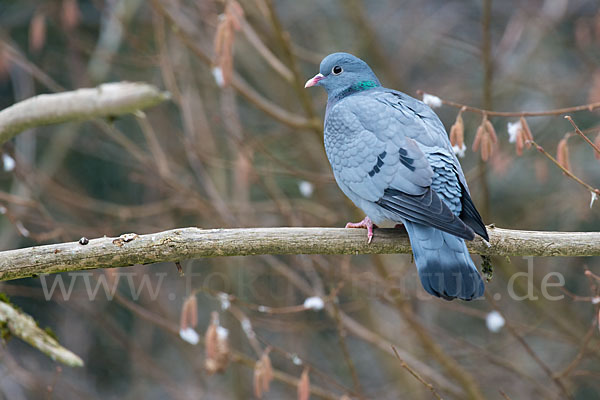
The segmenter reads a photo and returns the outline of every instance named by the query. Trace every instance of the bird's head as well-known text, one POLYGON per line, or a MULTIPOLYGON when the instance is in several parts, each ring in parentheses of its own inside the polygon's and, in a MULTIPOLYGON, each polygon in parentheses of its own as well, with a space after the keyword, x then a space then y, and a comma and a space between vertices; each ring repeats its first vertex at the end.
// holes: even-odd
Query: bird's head
POLYGON ((330 54, 321 61, 319 73, 305 83, 305 88, 316 86, 323 86, 326 90, 330 98, 339 95, 345 91, 358 91, 380 86, 379 81, 369 66, 362 60, 348 53, 339 52, 330 54))

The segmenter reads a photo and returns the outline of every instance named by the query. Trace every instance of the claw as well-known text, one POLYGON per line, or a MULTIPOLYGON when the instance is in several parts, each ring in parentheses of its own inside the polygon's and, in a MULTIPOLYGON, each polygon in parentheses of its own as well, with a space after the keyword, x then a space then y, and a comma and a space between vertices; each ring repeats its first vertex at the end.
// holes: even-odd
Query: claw
POLYGON ((363 228, 367 229, 368 234, 367 235, 368 243, 369 245, 372 241, 374 236, 374 231, 373 231, 376 226, 367 215, 362 221, 356 223, 348 222, 345 227, 346 228, 363 228))

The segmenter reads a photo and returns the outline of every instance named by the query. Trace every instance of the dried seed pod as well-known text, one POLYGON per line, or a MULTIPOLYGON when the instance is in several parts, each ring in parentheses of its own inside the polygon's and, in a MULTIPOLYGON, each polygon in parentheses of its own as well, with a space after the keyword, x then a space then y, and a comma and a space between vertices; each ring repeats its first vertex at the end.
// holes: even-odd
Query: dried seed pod
POLYGON ((455 146, 459 148, 462 148, 464 144, 464 124, 462 116, 462 109, 458 114, 455 122, 452 126, 450 132, 450 140, 453 147, 455 146))
POLYGON ((180 330, 185 330, 188 328, 195 328, 198 322, 197 319, 197 300, 195 295, 190 295, 183 304, 180 319, 180 330))
POLYGON ((522 155, 522 151, 524 146, 524 134, 523 125, 521 121, 515 123, 509 122, 508 125, 509 143, 515 143, 516 152, 518 156, 522 155))
POLYGON ((63 0, 61 7, 61 21, 64 29, 68 31, 73 29, 78 25, 80 17, 80 12, 77 0, 63 0))
POLYGON ((253 382, 255 398, 256 397, 260 399, 264 393, 268 392, 270 388, 270 383, 273 378, 273 374, 271 362, 269 356, 270 349, 268 347, 263 353, 260 359, 256 362, 254 370, 254 375, 253 382))
POLYGON ((533 141, 533 137, 531 131, 525 118, 521 116, 520 120, 523 131, 523 137, 525 146, 529 149, 531 146, 531 142, 533 141))
POLYGON ((515 140, 515 146, 517 155, 520 156, 522 155, 524 146, 524 129, 520 128, 517 133, 515 140))
POLYGON ((228 1, 224 14, 220 17, 220 21, 216 31, 214 42, 215 56, 214 68, 213 73, 218 85, 222 87, 229 85, 233 75, 233 44, 235 37, 235 31, 240 30, 243 18, 243 8, 235 1, 228 1))
POLYGON ((303 371, 297 388, 298 400, 309 400, 310 394, 310 382, 308 372, 308 368, 305 368, 303 371))
POLYGON ((4 49, 4 45, 0 44, 0 81, 1 81, 6 77, 8 76, 8 72, 10 67, 10 61, 8 52, 4 49))
POLYGON ((264 393, 263 388, 263 368, 261 364, 260 360, 256 362, 253 373, 253 384, 254 396, 259 399, 262 399, 263 393, 264 393))
POLYGON ((593 73, 591 85, 589 86, 588 97, 588 103, 595 103, 600 102, 600 69, 598 69, 593 73))
POLYGON ((561 139, 557 147, 557 160, 560 165, 567 170, 571 171, 569 156, 569 150, 567 141, 568 139, 566 136, 562 139, 561 139))
POLYGON ((236 31, 240 31, 242 22, 244 15, 243 9, 237 1, 229 1, 226 6, 225 13, 231 20, 231 24, 236 31))
POLYGON ((35 12, 35 13, 30 23, 29 30, 29 43, 30 51, 35 53, 39 51, 44 45, 46 40, 46 17, 44 13, 39 10, 35 12))
POLYGON ((476 153, 479 149, 482 138, 484 134, 484 130, 482 125, 480 125, 477 130, 476 133, 476 135, 472 146, 472 150, 476 153))
POLYGON ((495 130, 493 126, 489 121, 486 114, 484 114, 482 121, 479 127, 478 127, 472 149, 476 152, 480 149, 481 153, 481 159, 486 162, 493 153, 493 146, 497 141, 497 136, 495 130))
POLYGON ((219 318, 217 311, 211 314, 211 322, 205 334, 205 350, 206 354, 205 365, 206 370, 209 374, 220 373, 224 372, 228 366, 229 357, 228 330, 221 326, 220 327, 219 318))
POLYGON ((490 137, 492 143, 495 144, 497 143, 497 136, 494 128, 492 123, 487 118, 484 118, 484 123, 486 131, 490 137))
POLYGON ((486 131, 482 136, 481 145, 481 157, 483 161, 487 161, 492 153, 492 143, 489 135, 486 131))

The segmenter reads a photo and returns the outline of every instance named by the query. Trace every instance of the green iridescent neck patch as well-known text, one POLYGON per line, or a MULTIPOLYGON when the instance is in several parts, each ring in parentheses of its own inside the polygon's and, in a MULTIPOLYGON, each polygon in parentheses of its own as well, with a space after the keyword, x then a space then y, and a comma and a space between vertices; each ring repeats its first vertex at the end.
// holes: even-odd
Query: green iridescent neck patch
POLYGON ((377 82, 370 80, 368 81, 363 81, 359 82, 356 84, 352 85, 352 89, 356 91, 361 91, 369 89, 375 87, 379 86, 377 82))

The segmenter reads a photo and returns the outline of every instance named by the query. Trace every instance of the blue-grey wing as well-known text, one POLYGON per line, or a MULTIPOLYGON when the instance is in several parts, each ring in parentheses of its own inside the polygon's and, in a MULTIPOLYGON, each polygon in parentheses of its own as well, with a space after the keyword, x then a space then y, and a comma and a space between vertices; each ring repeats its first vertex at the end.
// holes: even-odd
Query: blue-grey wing
MULTIPOLYGON (((325 128, 325 147, 337 182, 347 196, 363 209, 368 208, 364 203, 374 203, 381 207, 391 219, 399 221, 404 219, 429 225, 467 239, 473 239, 473 231, 463 223, 433 187, 436 177, 427 155, 416 139, 408 136, 406 132, 423 131, 422 122, 406 113, 391 107, 384 95, 372 95, 366 96, 350 96, 341 101, 329 110, 325 128)), ((460 213, 460 202, 454 208, 460 213)))
POLYGON ((424 103, 401 92, 387 90, 383 96, 389 104, 403 114, 407 114, 417 120, 421 126, 421 129, 407 132, 407 136, 414 138, 426 154, 434 173, 432 187, 445 201, 455 214, 459 215, 461 220, 477 234, 489 241, 485 225, 471 198, 467 183, 460 164, 453 151, 447 134, 443 125, 433 110, 424 103))

